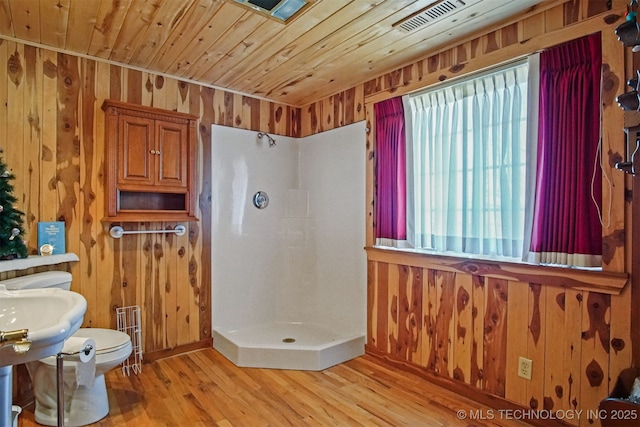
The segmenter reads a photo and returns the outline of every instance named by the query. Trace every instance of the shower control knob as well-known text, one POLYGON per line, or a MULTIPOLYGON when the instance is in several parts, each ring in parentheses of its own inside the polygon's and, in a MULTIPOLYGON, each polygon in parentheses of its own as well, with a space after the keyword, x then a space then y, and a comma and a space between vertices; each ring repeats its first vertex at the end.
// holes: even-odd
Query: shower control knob
POLYGON ((268 206, 269 202, 269 198, 267 194, 263 191, 259 191, 253 195, 253 203, 256 208, 260 209, 264 209, 268 206))

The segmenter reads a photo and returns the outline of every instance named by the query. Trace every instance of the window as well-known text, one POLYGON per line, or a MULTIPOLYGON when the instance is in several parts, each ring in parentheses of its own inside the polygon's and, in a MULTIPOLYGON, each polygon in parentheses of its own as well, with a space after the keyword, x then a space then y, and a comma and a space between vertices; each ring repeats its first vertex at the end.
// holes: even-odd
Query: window
MULTIPOLYGON (((398 158, 405 145, 397 135, 398 124, 389 122, 395 115, 376 115, 377 161, 377 197, 376 236, 378 245, 406 246, 437 252, 483 257, 507 257, 534 263, 584 267, 601 267, 602 251, 602 225, 600 209, 602 202, 602 179, 600 143, 602 54, 600 32, 549 49, 528 59, 413 95, 405 96, 403 109, 406 135, 406 164, 398 158), (406 208, 406 228, 400 222, 406 208)), ((398 111, 393 105, 384 105, 376 111, 398 111)))
POLYGON ((407 231, 407 238, 412 247, 438 251, 490 256, 521 257, 524 238, 525 184, 527 154, 526 135, 527 130, 528 66, 526 61, 502 69, 409 97, 407 111, 409 137, 407 169, 414 172, 408 176, 408 216, 413 218, 407 231))

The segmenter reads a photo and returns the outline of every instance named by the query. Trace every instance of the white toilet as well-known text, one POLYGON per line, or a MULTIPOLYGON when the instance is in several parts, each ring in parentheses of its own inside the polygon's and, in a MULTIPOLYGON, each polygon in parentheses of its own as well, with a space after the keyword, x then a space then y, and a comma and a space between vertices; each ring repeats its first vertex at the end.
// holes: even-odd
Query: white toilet
MULTIPOLYGON (((82 338, 92 338, 96 344, 95 361, 95 381, 93 387, 77 386, 75 379, 75 367, 79 356, 64 356, 64 411, 65 425, 71 427, 92 424, 105 417, 110 412, 104 374, 119 365, 128 358, 132 350, 132 343, 128 334, 116 330, 93 328, 81 328, 71 336, 82 338)), ((28 365, 32 378, 36 402, 35 419, 39 424, 57 426, 56 356, 51 356, 28 365)), ((70 273, 57 271, 50 271, 20 277, 4 281, 0 281, 0 285, 5 285, 8 290, 28 289, 52 287, 70 290, 72 277, 70 273)))

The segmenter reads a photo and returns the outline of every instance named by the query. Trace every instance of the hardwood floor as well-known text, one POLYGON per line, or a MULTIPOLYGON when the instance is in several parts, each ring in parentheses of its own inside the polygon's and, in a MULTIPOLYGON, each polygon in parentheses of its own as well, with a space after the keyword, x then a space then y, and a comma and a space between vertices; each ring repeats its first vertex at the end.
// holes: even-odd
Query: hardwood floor
MULTIPOLYGON (((214 349, 205 349, 145 364, 141 374, 124 377, 119 369, 112 371, 106 376, 110 402, 110 415, 93 425, 99 427, 122 426, 140 427, 147 426, 218 426, 229 427, 294 426, 499 426, 523 426, 527 424, 500 418, 498 412, 493 412, 461 396, 445 390, 409 373, 392 369, 369 356, 364 356, 319 372, 237 368, 214 349), (468 419, 461 419, 456 415, 459 410, 468 419), (479 414, 486 420, 477 420, 479 414), (474 410, 475 419, 470 419, 474 410)), ((33 418, 33 405, 24 409, 19 422, 20 427, 37 426, 33 418)))

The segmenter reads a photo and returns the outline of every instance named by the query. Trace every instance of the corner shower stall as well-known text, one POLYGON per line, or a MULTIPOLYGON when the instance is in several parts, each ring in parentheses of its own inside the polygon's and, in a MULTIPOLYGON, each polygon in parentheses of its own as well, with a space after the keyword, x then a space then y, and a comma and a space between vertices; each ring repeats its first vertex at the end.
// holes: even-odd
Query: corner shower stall
POLYGON ((363 354, 366 334, 365 177, 366 136, 364 121, 304 138, 294 138, 272 135, 273 141, 252 131, 214 125, 212 131, 212 318, 214 347, 238 366, 288 369, 321 370, 363 354))

